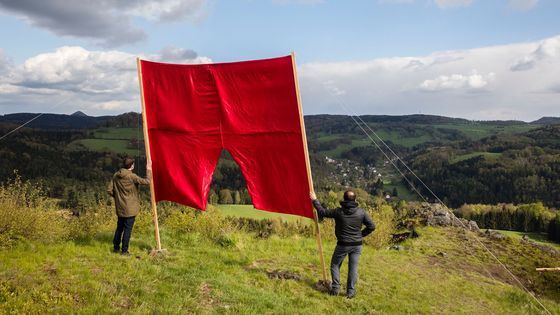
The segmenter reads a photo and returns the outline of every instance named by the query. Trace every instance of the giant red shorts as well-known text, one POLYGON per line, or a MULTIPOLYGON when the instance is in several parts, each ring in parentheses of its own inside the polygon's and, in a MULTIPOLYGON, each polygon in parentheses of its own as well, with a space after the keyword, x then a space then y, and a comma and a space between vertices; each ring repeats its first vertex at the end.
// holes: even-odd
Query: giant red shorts
POLYGON ((269 211, 294 214, 311 218, 313 214, 309 196, 309 187, 300 117, 292 57, 288 56, 271 59, 218 64, 184 65, 169 64, 141 61, 142 84, 153 168, 154 187, 156 201, 167 200, 205 210, 213 172, 223 149, 228 150, 242 171, 255 208, 269 211))

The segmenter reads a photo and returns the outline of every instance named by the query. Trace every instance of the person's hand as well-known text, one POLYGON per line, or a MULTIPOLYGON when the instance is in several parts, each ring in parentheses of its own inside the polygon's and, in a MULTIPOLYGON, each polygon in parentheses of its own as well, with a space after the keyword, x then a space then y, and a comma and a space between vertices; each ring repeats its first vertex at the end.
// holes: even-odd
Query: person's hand
POLYGON ((147 159, 146 169, 150 171, 152 170, 152 162, 150 158, 148 161, 147 159))
POLYGON ((313 201, 317 199, 316 196, 317 195, 313 192, 310 192, 309 197, 310 195, 311 200, 313 201))

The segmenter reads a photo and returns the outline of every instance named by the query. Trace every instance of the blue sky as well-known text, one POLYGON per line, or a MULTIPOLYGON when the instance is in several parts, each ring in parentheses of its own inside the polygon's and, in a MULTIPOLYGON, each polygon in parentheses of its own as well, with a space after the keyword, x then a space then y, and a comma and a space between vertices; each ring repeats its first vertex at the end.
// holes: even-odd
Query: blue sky
POLYGON ((108 0, 91 4, 56 0, 40 1, 24 0, 18 1, 0 0, 0 114, 22 111, 67 113, 80 109, 91 115, 112 114, 139 109, 134 63, 135 56, 166 62, 217 62, 265 58, 296 52, 305 113, 345 113, 344 106, 360 114, 403 114, 424 113, 476 119, 513 119, 530 120, 545 116, 559 116, 560 72, 560 0, 373 0, 369 1, 265 0, 216 1, 208 0, 120 1, 116 4, 108 0))

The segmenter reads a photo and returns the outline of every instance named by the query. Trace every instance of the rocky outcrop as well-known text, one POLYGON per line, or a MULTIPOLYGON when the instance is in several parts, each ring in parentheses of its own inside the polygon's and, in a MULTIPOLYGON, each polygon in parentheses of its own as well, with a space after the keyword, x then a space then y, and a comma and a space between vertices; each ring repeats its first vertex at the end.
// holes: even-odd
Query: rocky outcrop
POLYGON ((409 206, 409 216, 413 216, 421 219, 421 223, 430 226, 451 226, 460 227, 475 232, 481 232, 476 222, 456 217, 449 209, 438 203, 428 203, 424 202, 409 206))

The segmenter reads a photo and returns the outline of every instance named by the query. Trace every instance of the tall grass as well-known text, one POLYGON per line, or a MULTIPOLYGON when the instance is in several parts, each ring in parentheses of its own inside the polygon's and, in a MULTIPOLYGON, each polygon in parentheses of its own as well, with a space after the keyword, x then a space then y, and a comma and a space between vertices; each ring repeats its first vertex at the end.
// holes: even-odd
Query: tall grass
POLYGON ((46 197, 46 193, 42 189, 40 184, 35 184, 28 181, 24 181, 16 174, 12 179, 0 186, 0 247, 11 247, 19 241, 26 240, 37 241, 45 243, 52 243, 71 239, 90 238, 97 232, 100 226, 106 224, 110 217, 110 213, 106 207, 101 205, 89 206, 90 209, 78 217, 73 215, 71 209, 62 209, 57 206, 57 202, 46 197))

